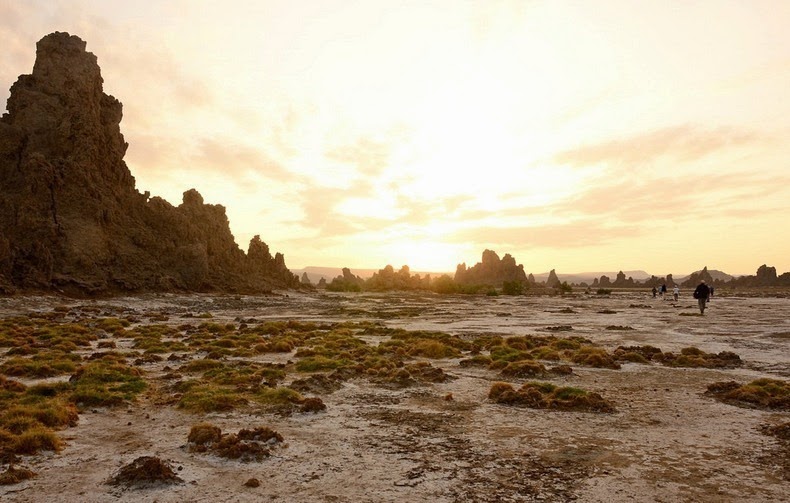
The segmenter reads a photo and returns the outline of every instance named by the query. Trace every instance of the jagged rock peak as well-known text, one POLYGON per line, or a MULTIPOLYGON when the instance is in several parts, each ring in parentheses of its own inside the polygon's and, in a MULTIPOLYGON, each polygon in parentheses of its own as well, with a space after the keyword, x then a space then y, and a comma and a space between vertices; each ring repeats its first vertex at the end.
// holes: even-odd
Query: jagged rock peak
POLYGON ((551 287, 555 287, 559 285, 560 281, 554 269, 553 268, 550 272, 546 282, 546 286, 551 287))
POLYGON ((481 262, 468 269, 465 263, 457 265, 454 281, 461 284, 478 284, 497 286, 502 286, 505 281, 514 282, 527 283, 528 281, 523 265, 516 265, 515 259, 508 253, 501 260, 495 251, 486 249, 482 255, 481 262))
POLYGON ((6 114, 0 119, 0 292, 31 289, 56 289, 77 294, 100 294, 118 292, 177 289, 195 291, 264 292, 276 287, 298 287, 300 279, 289 272, 282 254, 271 255, 268 247, 257 235, 251 242, 247 256, 235 243, 223 205, 206 204, 196 189, 185 191, 182 204, 175 208, 161 198, 137 191, 134 178, 123 160, 127 147, 120 129, 122 103, 103 92, 103 82, 96 56, 86 51, 86 43, 78 37, 58 32, 45 36, 37 45, 36 62, 30 75, 21 75, 11 88, 6 114))

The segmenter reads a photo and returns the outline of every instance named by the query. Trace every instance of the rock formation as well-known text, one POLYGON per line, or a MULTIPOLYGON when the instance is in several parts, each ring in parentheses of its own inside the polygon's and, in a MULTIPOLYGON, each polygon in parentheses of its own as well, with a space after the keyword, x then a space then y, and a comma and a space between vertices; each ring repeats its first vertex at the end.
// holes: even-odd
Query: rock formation
POLYGON ((632 277, 626 278, 625 274, 622 270, 617 273, 615 281, 610 286, 621 288, 630 288, 635 286, 635 283, 632 277))
POLYGON ((770 267, 763 263, 758 269, 756 273, 755 281, 758 286, 769 286, 774 285, 777 281, 777 272, 775 267, 770 267))
POLYGON ((361 291, 365 281, 360 277, 353 274, 349 268, 342 268, 342 274, 334 278, 331 283, 327 284, 326 288, 331 291, 350 291, 357 292, 361 291))
POLYGON ((560 285, 560 281, 554 269, 553 268, 550 272, 548 277, 546 281, 546 286, 550 288, 552 288, 556 287, 560 285))
POLYGON ((488 285, 501 287, 505 281, 526 284, 528 280, 522 264, 516 265, 516 261, 510 254, 506 254, 501 260, 493 250, 485 250, 482 255, 482 261, 467 269, 466 263, 458 264, 454 279, 456 283, 464 285, 488 285))
POLYGON ((703 279, 709 285, 715 283, 711 275, 708 270, 706 265, 701 271, 695 272, 690 275, 682 284, 681 286, 688 288, 695 288, 703 279))
POLYGON ((84 40, 58 31, 39 40, 33 74, 21 76, 11 88, 6 114, 0 119, 0 291, 55 289, 76 294, 90 294, 179 289, 193 291, 266 292, 275 287, 298 287, 299 281, 286 267, 281 253, 272 257, 267 246, 257 235, 250 243, 247 255, 238 247, 230 230, 224 206, 205 204, 196 189, 185 191, 182 204, 176 207, 162 199, 137 192, 134 179, 123 159, 128 145, 119 129, 123 107, 117 99, 104 93, 96 56, 86 51, 84 40))
POLYGON ((419 274, 411 275, 410 269, 407 265, 403 265, 400 270, 396 271, 390 264, 381 269, 365 282, 364 286, 366 290, 375 291, 406 290, 417 290, 421 289, 426 290, 430 289, 431 279, 430 274, 422 278, 419 274))

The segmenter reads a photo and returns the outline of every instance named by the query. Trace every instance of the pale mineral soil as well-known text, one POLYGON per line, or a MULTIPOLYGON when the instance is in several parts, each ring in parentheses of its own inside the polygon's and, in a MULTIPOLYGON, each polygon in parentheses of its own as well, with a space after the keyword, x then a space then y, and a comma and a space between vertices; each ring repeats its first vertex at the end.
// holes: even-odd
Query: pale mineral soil
MULTIPOLYGON (((676 502, 681 501, 751 502, 787 500, 790 490, 788 450, 760 431, 761 425, 788 422, 790 413, 741 408, 704 396, 707 384, 725 380, 747 382, 760 377, 790 379, 790 298, 713 298, 704 317, 687 315, 697 312, 695 299, 681 298, 677 304, 636 293, 563 297, 475 297, 398 294, 286 294, 265 297, 156 295, 89 301, 49 297, 0 297, 0 316, 52 310, 54 306, 91 306, 107 316, 134 314, 144 321, 163 314, 171 324, 198 323, 190 314, 210 312, 214 321, 265 320, 378 320, 391 327, 438 330, 460 335, 498 334, 503 335, 547 334, 546 327, 569 325, 574 330, 556 335, 582 335, 612 351, 619 345, 652 345, 671 352, 693 345, 707 352, 734 351, 745 361, 743 367, 722 370, 669 368, 657 365, 625 364, 619 371, 574 366, 574 374, 550 382, 596 391, 614 403, 618 412, 609 414, 537 410, 492 404, 486 397, 492 383, 503 379, 493 370, 460 367, 457 360, 432 360, 456 380, 396 390, 379 388, 364 380, 349 380, 338 392, 322 395, 327 412, 287 416, 239 411, 194 416, 162 403, 152 391, 130 406, 85 411, 76 426, 59 432, 67 444, 64 451, 25 458, 24 464, 39 475, 32 480, 0 488, 3 502, 62 501, 180 502, 251 501, 315 502, 596 501, 676 502), (187 451, 186 437, 192 424, 207 420, 228 432, 265 425, 283 434, 286 445, 261 462, 239 462, 187 451), (147 454, 171 461, 184 483, 129 490, 105 484, 120 467, 147 454), (256 489, 242 485, 253 476, 262 482, 256 489), (634 330, 605 330, 611 325, 628 326, 634 330)), ((164 361, 143 366, 151 380, 163 373, 164 361)))

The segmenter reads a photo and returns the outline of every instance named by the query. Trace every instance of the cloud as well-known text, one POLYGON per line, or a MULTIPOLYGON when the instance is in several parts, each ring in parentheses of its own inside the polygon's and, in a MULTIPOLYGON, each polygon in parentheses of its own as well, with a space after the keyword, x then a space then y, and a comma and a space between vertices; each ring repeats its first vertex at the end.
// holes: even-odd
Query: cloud
POLYGON ((263 178, 277 182, 288 183, 298 180, 299 176, 293 174, 266 153, 261 147, 248 145, 226 138, 199 138, 194 144, 185 142, 184 138, 147 133, 143 133, 136 136, 127 153, 127 161, 134 171, 165 176, 170 172, 178 170, 185 170, 191 173, 222 176, 237 183, 242 188, 249 183, 252 177, 263 178))
POLYGON ((727 127, 705 130, 688 125, 680 125, 656 130, 626 138, 614 140, 567 150, 554 156, 553 163, 579 167, 604 164, 614 167, 628 167, 644 165, 661 157, 667 157, 677 161, 688 162, 697 160, 723 149, 757 142, 761 140, 760 136, 752 132, 735 128, 727 127))
POLYGON ((361 137, 355 143, 331 148, 325 152, 325 157, 338 162, 350 164, 355 166, 359 175, 367 177, 375 177, 380 176, 385 169, 389 166, 390 158, 390 149, 387 144, 375 141, 369 138, 361 137))
POLYGON ((557 216, 571 217, 575 215, 624 222, 654 222, 662 220, 681 220, 698 218, 717 212, 723 208, 744 207, 748 208, 760 203, 761 199, 776 193, 778 187, 785 187, 790 181, 790 177, 778 177, 746 172, 702 174, 694 178, 665 176, 651 179, 618 181, 613 184, 603 182, 553 206, 550 211, 557 216))
POLYGON ((455 220, 464 218, 462 207, 463 203, 470 198, 467 196, 454 196, 429 200, 425 200, 411 197, 407 194, 397 194, 396 198, 398 207, 404 210, 403 216, 399 217, 398 222, 416 226, 428 224, 437 220, 455 220))
POLYGON ((25 17, 25 2, 0 2, 0 38, 3 42, 3 47, 0 53, 0 100, 2 104, 1 110, 5 110, 6 103, 10 94, 8 90, 21 74, 29 74, 32 70, 35 54, 35 43, 38 39, 33 34, 31 29, 25 29, 23 21, 25 17))
POLYGON ((649 231, 641 226, 635 225, 604 225, 592 220, 586 219, 568 223, 552 225, 500 227, 482 226, 471 227, 454 233, 448 236, 448 240, 457 243, 477 243, 479 247, 490 247, 502 249, 546 247, 555 248, 567 248, 591 246, 599 245, 619 239, 637 236, 649 231))
POLYGON ((297 177, 272 158, 259 147, 241 144, 225 138, 221 139, 213 138, 203 138, 198 141, 193 156, 195 163, 194 167, 199 171, 221 172, 235 179, 244 177, 253 174, 276 181, 285 182, 293 181, 297 177))

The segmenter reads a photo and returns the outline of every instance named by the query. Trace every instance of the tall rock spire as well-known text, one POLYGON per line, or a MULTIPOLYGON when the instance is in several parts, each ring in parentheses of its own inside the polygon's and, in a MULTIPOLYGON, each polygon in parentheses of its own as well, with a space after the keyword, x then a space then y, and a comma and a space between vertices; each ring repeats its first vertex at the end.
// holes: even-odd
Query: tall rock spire
POLYGON ((123 159, 128 146, 120 130, 122 104, 103 90, 103 81, 96 56, 86 50, 86 43, 76 36, 55 32, 39 40, 32 74, 22 76, 12 85, 6 113, 0 120, 0 291, 19 289, 57 289, 80 294, 179 289, 187 290, 264 292, 277 287, 298 287, 298 279, 287 270, 283 258, 251 259, 235 244, 223 206, 207 204, 195 189, 186 191, 183 204, 176 208, 160 198, 138 193, 132 174, 123 159))

